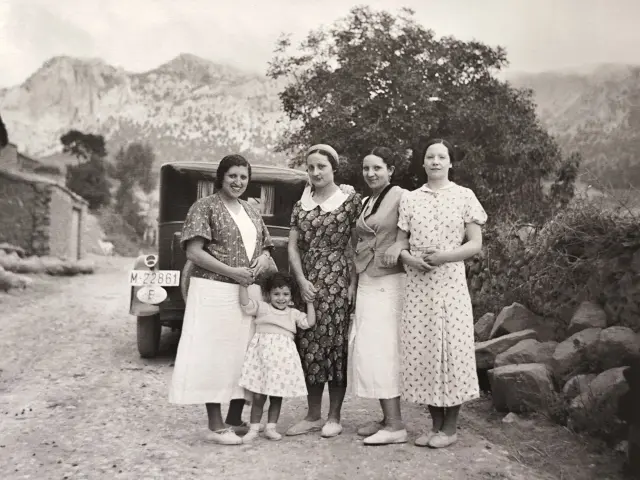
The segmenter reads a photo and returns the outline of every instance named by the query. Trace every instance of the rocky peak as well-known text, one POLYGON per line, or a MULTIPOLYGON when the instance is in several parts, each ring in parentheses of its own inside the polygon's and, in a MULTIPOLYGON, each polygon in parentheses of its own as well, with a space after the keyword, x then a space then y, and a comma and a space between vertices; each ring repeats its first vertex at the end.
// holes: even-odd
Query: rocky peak
POLYGON ((206 84, 217 83, 223 81, 241 81, 252 76, 245 72, 227 65, 223 65, 215 63, 192 54, 182 53, 173 59, 161 65, 158 68, 146 73, 167 74, 178 77, 181 80, 187 80, 195 84, 206 84))

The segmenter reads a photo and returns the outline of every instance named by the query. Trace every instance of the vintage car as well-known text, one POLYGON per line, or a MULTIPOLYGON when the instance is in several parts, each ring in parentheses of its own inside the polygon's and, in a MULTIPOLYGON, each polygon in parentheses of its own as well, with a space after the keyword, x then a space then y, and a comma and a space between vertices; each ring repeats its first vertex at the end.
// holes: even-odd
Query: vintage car
MULTIPOLYGON (((185 252, 180 248, 181 229, 190 206, 198 199, 215 192, 214 181, 218 164, 202 162, 176 162, 162 165, 160 172, 160 188, 158 230, 158 254, 140 255, 135 261, 129 280, 131 287, 130 314, 137 317, 137 342, 140 355, 145 358, 154 357, 158 351, 162 326, 179 329, 182 323, 191 262, 187 261, 185 252), (155 299, 147 299, 146 295, 155 294, 155 299)), ((275 246, 273 257, 278 268, 282 270, 288 270, 288 258, 287 247, 290 217, 294 203, 300 198, 308 178, 306 173, 298 170, 261 165, 252 165, 252 178, 243 198, 260 211, 273 239, 275 246)))

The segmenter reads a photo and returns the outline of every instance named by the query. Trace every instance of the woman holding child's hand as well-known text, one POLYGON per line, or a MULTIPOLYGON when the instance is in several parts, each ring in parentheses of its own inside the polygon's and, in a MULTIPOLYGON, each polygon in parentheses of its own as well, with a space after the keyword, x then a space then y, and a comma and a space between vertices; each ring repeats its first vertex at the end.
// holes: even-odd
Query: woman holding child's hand
POLYGON ((216 173, 216 193, 198 200, 191 206, 183 226, 181 246, 187 252, 187 258, 194 266, 190 279, 181 337, 176 358, 170 392, 170 402, 180 404, 205 404, 208 417, 208 439, 218 444, 233 445, 243 443, 237 432, 248 430, 248 424, 241 420, 246 393, 239 383, 242 365, 247 346, 253 334, 254 326, 250 316, 243 312, 238 299, 239 285, 247 286, 250 295, 260 300, 260 287, 254 284, 256 279, 269 269, 271 262, 270 253, 273 243, 260 214, 240 197, 245 191, 251 178, 251 166, 241 155, 228 155, 221 160, 216 173), (225 422, 221 417, 221 402, 230 404, 225 422))
POLYGON ((334 182, 334 174, 338 168, 339 158, 335 150, 328 145, 315 145, 306 152, 306 163, 310 184, 293 208, 288 249, 290 265, 301 291, 302 299, 306 302, 314 302, 317 318, 317 324, 308 330, 297 332, 296 341, 308 389, 308 411, 306 417, 288 429, 287 435, 297 435, 321 429, 323 437, 333 437, 341 433, 341 409, 346 391, 348 346, 349 314, 352 309, 356 284, 356 274, 347 253, 361 205, 360 196, 352 191, 344 191, 334 182), (329 385, 330 406, 326 422, 322 419, 321 408, 325 382, 329 385))

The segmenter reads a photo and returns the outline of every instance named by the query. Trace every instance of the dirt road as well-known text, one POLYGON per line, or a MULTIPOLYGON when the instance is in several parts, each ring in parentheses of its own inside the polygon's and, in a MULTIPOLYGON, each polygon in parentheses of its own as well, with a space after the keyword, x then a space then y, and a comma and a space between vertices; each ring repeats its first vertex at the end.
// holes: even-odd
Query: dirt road
MULTIPOLYGON (((334 439, 322 439, 316 434, 270 442, 262 439, 250 446, 222 447, 203 442, 206 422, 204 406, 173 406, 167 402, 168 385, 178 337, 166 331, 163 335, 163 356, 148 362, 138 357, 135 345, 135 321, 128 316, 126 276, 131 260, 116 258, 102 262, 96 275, 71 278, 40 277, 28 291, 0 295, 0 353, 0 479, 224 479, 231 478, 270 479, 485 479, 616 478, 609 463, 621 461, 618 457, 596 455, 580 446, 580 440, 553 426, 530 423, 510 426, 491 418, 482 401, 464 411, 459 443, 451 448, 437 451, 406 445, 366 448, 355 434, 356 425, 379 415, 376 402, 348 398, 343 411, 345 433, 334 439), (562 457, 577 459, 573 464, 559 464, 553 452, 534 454, 521 439, 544 435, 561 441, 562 457)), ((279 429, 283 430, 304 413, 304 399, 286 400, 279 429)), ((413 439, 429 419, 420 408, 404 405, 408 429, 413 439)))

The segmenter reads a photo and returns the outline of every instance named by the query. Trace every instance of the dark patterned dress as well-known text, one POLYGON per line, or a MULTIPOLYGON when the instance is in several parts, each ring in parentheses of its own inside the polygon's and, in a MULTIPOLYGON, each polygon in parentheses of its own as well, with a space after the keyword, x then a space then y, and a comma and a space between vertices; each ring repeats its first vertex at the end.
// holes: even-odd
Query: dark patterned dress
POLYGON ((310 210, 305 209, 299 200, 294 206, 291 219, 291 227, 298 230, 298 248, 300 253, 304 275, 317 289, 316 299, 314 305, 316 312, 316 324, 308 330, 297 330, 296 341, 307 383, 313 385, 327 382, 337 386, 347 386, 347 370, 349 311, 348 297, 349 275, 349 264, 347 252, 352 230, 359 215, 361 207, 361 196, 352 192, 343 203, 330 211, 323 210, 330 200, 310 210))

